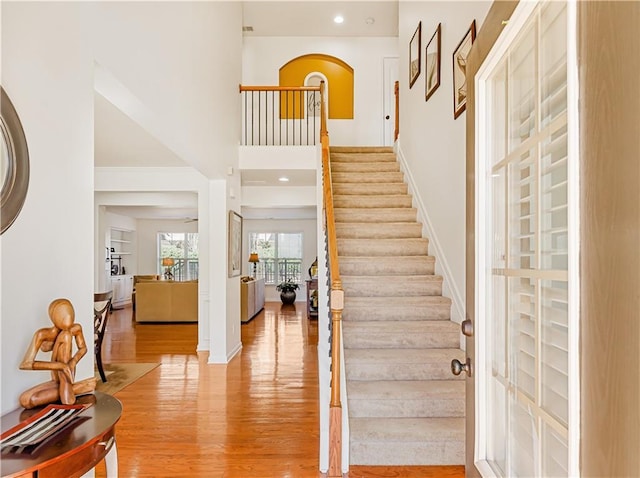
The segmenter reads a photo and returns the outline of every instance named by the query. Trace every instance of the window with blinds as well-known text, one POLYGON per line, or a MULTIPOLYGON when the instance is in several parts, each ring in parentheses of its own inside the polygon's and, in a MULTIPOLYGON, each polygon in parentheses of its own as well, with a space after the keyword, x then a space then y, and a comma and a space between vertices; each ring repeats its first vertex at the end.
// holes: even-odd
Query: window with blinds
POLYGON ((569 290, 567 88, 567 2, 541 2, 488 76, 485 86, 487 107, 480 121, 486 121, 487 141, 483 147, 486 166, 486 199, 490 204, 485 243, 487 251, 485 316, 487 321, 487 344, 485 360, 487 429, 486 457, 493 471, 500 476, 519 477, 546 476, 569 476, 569 345, 568 294, 569 290))

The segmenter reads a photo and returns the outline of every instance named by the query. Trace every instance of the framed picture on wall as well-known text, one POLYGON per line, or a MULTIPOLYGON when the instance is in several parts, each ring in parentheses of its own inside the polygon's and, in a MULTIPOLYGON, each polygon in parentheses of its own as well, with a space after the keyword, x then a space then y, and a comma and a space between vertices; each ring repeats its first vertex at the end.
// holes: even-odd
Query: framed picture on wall
POLYGON ((453 56, 453 83, 454 105, 454 119, 458 117, 466 108, 467 89, 466 76, 466 64, 468 55, 476 36, 476 25, 474 19, 472 24, 454 51, 453 56))
POLYGON ((232 277, 239 276, 241 272, 242 248, 242 224, 243 220, 242 216, 230 209, 229 214, 229 221, 228 230, 229 234, 228 239, 228 277, 232 277))
POLYGON ((425 101, 427 101, 440 85, 440 70, 441 28, 441 24, 439 23, 435 32, 429 41, 425 50, 426 60, 425 83, 425 101))
POLYGON ((411 88, 420 75, 421 67, 421 22, 419 22, 418 26, 413 35, 409 45, 409 87, 411 88))

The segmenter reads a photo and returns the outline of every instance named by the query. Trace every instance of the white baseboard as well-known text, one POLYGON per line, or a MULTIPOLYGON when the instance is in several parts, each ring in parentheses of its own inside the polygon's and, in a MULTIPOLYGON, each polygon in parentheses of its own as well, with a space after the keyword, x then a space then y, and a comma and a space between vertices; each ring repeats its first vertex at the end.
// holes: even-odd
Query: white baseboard
POLYGON ((431 222, 429 215, 420 195, 415 182, 402 151, 399 138, 395 146, 397 157, 408 184, 409 192, 413 197, 414 204, 417 209, 418 219, 423 225, 423 232, 429 240, 430 255, 436 256, 436 271, 443 276, 443 296, 451 298, 452 302, 451 320, 455 322, 460 323, 465 319, 465 305, 463 297, 453 279, 450 267, 441 247, 440 242, 431 222))
POLYGON ((242 347, 242 343, 238 343, 228 354, 224 355, 217 354, 213 356, 210 352, 208 363, 211 364, 224 364, 228 363, 231 359, 241 351, 242 347))
POLYGON ((208 339, 199 342, 196 349, 196 352, 201 353, 206 353, 208 354, 210 350, 210 344, 208 339))

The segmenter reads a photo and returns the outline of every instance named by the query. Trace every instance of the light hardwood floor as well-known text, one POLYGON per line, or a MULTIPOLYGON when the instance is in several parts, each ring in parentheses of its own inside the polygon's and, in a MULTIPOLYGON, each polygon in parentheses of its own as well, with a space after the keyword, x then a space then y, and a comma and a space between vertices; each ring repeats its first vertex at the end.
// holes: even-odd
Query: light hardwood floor
MULTIPOLYGON (((197 329, 196 324, 135 324, 131 309, 117 310, 111 315, 103 347, 104 363, 129 362, 157 362, 160 366, 116 394, 125 409, 117 428, 119 476, 127 478, 148 477, 302 478, 324 476, 318 472, 318 422, 317 321, 307 321, 303 304, 282 307, 280 303, 267 303, 265 310, 241 328, 243 350, 228 365, 208 365, 196 355, 197 329)), ((428 478, 443 477, 455 478, 464 477, 464 467, 352 467, 347 478, 378 477, 428 478)), ((106 476, 101 464, 96 471, 97 478, 106 476)))

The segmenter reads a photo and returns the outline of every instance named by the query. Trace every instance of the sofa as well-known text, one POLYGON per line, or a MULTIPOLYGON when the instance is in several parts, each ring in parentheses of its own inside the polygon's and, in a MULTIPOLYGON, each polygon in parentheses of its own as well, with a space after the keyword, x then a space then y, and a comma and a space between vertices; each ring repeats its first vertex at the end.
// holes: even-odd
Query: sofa
POLYGON ((146 281, 142 280, 136 284, 136 301, 135 318, 136 322, 198 322, 198 281, 174 281, 156 280, 146 281))
POLYGON ((160 280, 160 276, 155 274, 150 274, 146 275, 134 275, 133 278, 132 304, 134 311, 136 307, 136 286, 139 282, 146 281, 155 281, 160 280))

